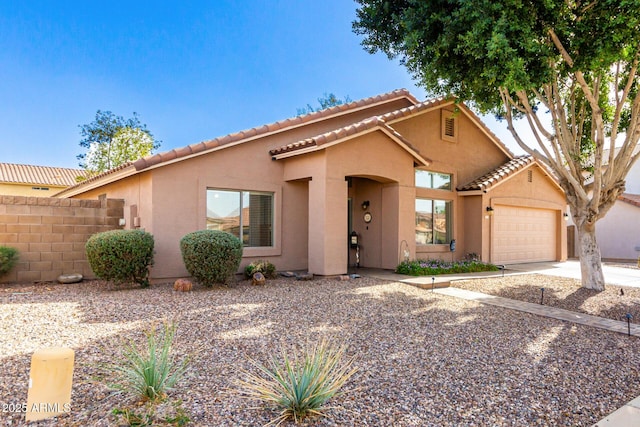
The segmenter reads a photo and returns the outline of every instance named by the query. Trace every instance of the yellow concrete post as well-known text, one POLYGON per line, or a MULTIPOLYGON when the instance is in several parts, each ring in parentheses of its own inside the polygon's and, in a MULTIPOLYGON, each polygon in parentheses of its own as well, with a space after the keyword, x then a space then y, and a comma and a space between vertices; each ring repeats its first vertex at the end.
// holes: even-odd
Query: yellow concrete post
POLYGON ((71 408, 71 393, 74 364, 74 350, 66 348, 47 348, 36 351, 32 356, 26 412, 26 421, 32 421, 39 420, 70 412, 71 408))

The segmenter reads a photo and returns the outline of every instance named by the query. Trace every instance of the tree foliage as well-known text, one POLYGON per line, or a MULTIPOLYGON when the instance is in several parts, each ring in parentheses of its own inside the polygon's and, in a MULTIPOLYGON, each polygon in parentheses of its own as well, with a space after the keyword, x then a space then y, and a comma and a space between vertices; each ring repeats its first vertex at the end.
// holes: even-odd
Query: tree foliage
POLYGON ((299 116, 322 110, 328 108, 335 106, 340 105, 351 102, 351 98, 347 95, 343 99, 339 99, 335 94, 331 93, 327 94, 325 91, 324 96, 317 99, 319 106, 315 108, 309 104, 305 107, 297 109, 297 115, 299 116))
POLYGON ((640 107, 638 65, 640 54, 640 0, 537 0, 433 0, 423 1, 401 0, 357 0, 360 6, 352 29, 364 37, 362 44, 369 53, 384 52, 391 58, 398 57, 418 82, 434 95, 454 96, 483 112, 492 112, 507 121, 509 129, 520 147, 554 172, 566 194, 580 238, 583 285, 598 289, 604 287, 600 264, 600 253, 595 242, 595 222, 604 216, 625 188, 625 177, 640 155, 636 149, 640 135, 640 107), (532 129, 535 140, 525 142, 513 126, 514 119, 524 118, 532 129))
POLYGON ((80 126, 82 138, 80 146, 86 149, 86 153, 77 156, 80 166, 93 174, 100 173, 151 154, 160 146, 160 142, 155 140, 151 132, 147 129, 146 125, 141 123, 138 115, 134 112, 132 117, 128 119, 115 115, 111 112, 98 110, 94 122, 80 126))

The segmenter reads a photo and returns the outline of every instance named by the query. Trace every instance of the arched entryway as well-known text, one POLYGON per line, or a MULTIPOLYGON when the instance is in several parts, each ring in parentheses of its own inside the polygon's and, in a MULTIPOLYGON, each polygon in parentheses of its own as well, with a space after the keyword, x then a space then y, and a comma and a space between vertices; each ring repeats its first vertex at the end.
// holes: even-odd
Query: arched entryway
POLYGON ((348 202, 347 222, 349 234, 346 236, 349 250, 349 267, 355 266, 356 260, 355 249, 351 246, 350 236, 352 231, 357 232, 359 249, 359 266, 371 268, 396 268, 399 250, 400 198, 399 186, 397 182, 383 177, 375 176, 351 176, 346 178, 348 185, 348 202))

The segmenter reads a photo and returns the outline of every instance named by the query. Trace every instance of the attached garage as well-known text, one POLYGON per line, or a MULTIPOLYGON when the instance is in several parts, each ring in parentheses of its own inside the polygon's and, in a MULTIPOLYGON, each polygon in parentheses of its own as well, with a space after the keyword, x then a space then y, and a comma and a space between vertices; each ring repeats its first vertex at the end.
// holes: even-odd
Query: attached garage
POLYGON ((554 261, 558 259, 557 253, 558 225, 558 215, 556 210, 502 205, 494 205, 492 229, 492 262, 499 264, 508 264, 530 262, 554 261))

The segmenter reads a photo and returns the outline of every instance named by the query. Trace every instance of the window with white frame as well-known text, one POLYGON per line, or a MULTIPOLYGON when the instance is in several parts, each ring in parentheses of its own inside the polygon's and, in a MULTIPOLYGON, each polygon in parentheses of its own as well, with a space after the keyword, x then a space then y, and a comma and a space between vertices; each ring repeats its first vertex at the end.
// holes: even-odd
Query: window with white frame
POLYGON ((415 235, 417 245, 447 244, 451 241, 452 235, 452 201, 416 198, 415 235))
POLYGON ((207 200, 206 204, 207 214, 207 229, 225 231, 241 239, 245 247, 268 247, 273 246, 274 198, 274 193, 235 190, 207 189, 207 200))

